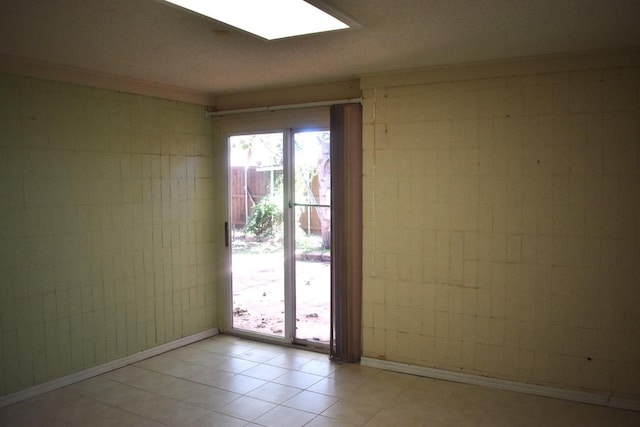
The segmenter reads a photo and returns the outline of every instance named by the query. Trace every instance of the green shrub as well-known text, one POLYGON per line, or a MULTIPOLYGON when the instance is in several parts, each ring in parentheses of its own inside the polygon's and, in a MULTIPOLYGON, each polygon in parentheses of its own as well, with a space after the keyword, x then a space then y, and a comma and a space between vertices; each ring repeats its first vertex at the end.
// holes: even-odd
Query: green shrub
POLYGON ((280 230, 283 222, 283 213, 280 204, 276 202, 272 196, 265 196, 253 207, 247 224, 244 229, 246 233, 255 236, 256 240, 261 241, 275 237, 280 230))

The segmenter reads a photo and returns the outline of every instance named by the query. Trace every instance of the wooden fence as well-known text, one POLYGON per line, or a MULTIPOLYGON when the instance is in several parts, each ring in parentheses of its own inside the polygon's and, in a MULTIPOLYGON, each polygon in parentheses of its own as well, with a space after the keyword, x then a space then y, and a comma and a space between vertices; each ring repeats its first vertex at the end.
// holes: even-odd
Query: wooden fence
MULTIPOLYGON (((282 179, 282 170, 261 168, 253 166, 246 168, 246 175, 244 167, 231 167, 231 204, 232 224, 235 229, 242 229, 246 224, 246 220, 251 213, 252 209, 262 198, 270 193, 272 185, 281 185, 282 179)), ((309 225, 312 234, 320 234, 321 230, 320 220, 315 209, 311 209, 310 215, 306 207, 298 219, 302 228, 306 231, 309 225)), ((314 192, 317 192, 318 184, 317 179, 314 178, 311 184, 314 192)))

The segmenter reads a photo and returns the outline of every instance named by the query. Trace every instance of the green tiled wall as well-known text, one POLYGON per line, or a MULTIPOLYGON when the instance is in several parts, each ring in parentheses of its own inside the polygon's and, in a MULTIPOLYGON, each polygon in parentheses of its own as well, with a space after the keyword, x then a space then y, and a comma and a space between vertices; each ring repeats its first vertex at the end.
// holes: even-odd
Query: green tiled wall
POLYGON ((216 250, 221 246, 212 226, 216 213, 216 177, 211 126, 201 106, 143 96, 0 74, 0 395, 4 395, 217 326, 215 292, 217 283, 216 250))

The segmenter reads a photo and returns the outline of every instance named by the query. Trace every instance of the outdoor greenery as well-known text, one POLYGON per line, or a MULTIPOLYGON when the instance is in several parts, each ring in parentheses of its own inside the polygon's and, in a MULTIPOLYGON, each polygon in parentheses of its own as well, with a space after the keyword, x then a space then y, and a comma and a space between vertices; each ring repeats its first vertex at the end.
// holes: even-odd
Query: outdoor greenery
MULTIPOLYGON (((282 173, 283 155, 283 144, 282 133, 245 135, 234 136, 230 139, 232 163, 245 166, 245 196, 258 199, 257 203, 250 207, 249 216, 243 229, 234 231, 234 250, 246 250, 257 244, 267 244, 269 248, 263 248, 268 252, 283 244, 283 177, 282 173), (263 194, 262 185, 247 183, 246 167, 252 167, 259 171, 271 171, 271 184, 267 187, 268 194, 261 198, 255 197, 263 194), (251 196, 250 187, 255 193, 251 196)), ((330 204, 330 173, 327 173, 329 161, 329 132, 325 131, 294 133, 294 147, 295 170, 293 176, 295 193, 292 198, 297 203, 309 206, 309 215, 316 216, 314 228, 320 226, 321 232, 319 236, 316 228, 311 232, 310 222, 305 226, 299 223, 295 233, 296 248, 305 252, 320 251, 325 253, 330 250, 330 218, 328 209, 312 206, 330 204)), ((294 217, 297 222, 304 210, 297 208, 294 217)))
POLYGON ((281 204, 275 201, 273 195, 269 195, 262 198, 253 208, 249 217, 249 221, 245 227, 245 232, 254 236, 256 240, 263 241, 277 236, 282 227, 283 219, 283 214, 281 204))

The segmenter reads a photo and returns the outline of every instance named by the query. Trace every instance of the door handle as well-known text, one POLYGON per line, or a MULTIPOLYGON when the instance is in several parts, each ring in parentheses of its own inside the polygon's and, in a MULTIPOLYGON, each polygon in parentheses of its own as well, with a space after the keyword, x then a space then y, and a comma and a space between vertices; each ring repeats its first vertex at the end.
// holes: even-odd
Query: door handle
POLYGON ((226 220, 224 224, 225 243, 225 247, 229 247, 229 224, 226 220))

